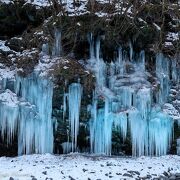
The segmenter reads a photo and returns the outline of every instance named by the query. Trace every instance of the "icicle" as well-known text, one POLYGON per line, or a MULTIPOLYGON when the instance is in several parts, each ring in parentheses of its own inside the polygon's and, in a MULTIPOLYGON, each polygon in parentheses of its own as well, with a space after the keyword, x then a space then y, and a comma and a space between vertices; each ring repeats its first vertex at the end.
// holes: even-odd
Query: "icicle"
POLYGON ((129 41, 129 51, 130 57, 130 61, 133 61, 133 46, 131 41, 129 41))
POLYGON ((128 117, 130 128, 132 143, 132 152, 133 156, 137 156, 146 155, 144 154, 148 155, 148 126, 147 121, 143 120, 141 117, 140 113, 135 109, 131 109, 129 112, 129 116, 128 117))
POLYGON ((90 53, 89 51, 90 59, 94 59, 95 58, 94 47, 94 39, 92 33, 90 33, 90 35, 88 36, 90 47, 90 51, 89 49, 90 53))
POLYGON ((149 128, 148 126, 149 136, 149 155, 153 155, 155 154, 157 156, 166 155, 169 149, 172 137, 173 131, 172 133, 173 127, 173 120, 166 114, 161 112, 161 110, 157 108, 154 108, 152 111, 151 118, 149 122, 149 128))
POLYGON ((58 29, 56 29, 55 32, 55 39, 52 55, 55 56, 60 56, 62 53, 61 38, 61 31, 58 29))
POLYGON ((106 72, 106 65, 102 59, 100 59, 100 40, 101 39, 97 38, 96 45, 95 44, 96 50, 95 48, 96 52, 95 50, 96 54, 96 74, 97 84, 100 88, 101 87, 105 86, 106 72))
POLYGON ((120 103, 121 101, 121 107, 128 108, 130 108, 133 104, 133 98, 134 90, 130 87, 125 86, 123 87, 124 86, 120 87, 118 91, 120 92, 118 92, 120 103))
POLYGON ((64 93, 63 100, 63 119, 65 119, 66 111, 67 110, 66 103, 68 94, 66 93, 64 93))
POLYGON ((102 154, 111 155, 111 151, 112 133, 113 118, 112 114, 110 112, 110 103, 109 99, 106 98, 105 100, 105 104, 104 108, 100 109, 97 110, 97 103, 96 99, 94 99, 91 111, 92 115, 92 117, 90 123, 90 136, 91 148, 91 152, 93 152, 97 154, 102 154))
POLYGON ((50 44, 46 43, 42 45, 42 55, 49 55, 49 45, 50 44))
POLYGON ((120 134, 123 139, 123 141, 125 141, 127 134, 127 128, 128 128, 127 124, 128 126, 127 121, 127 116, 126 112, 122 112, 114 114, 114 122, 115 128, 117 128, 120 133, 120 134))
POLYGON ((123 56, 122 49, 121 45, 118 49, 118 56, 116 62, 116 73, 122 75, 124 74, 124 67, 123 56))
POLYGON ((142 89, 141 89, 137 92, 136 97, 135 107, 138 109, 141 115, 141 118, 145 120, 148 120, 149 114, 150 116, 151 108, 151 89, 149 88, 144 88, 142 89))
POLYGON ((15 93, 14 93, 7 89, 5 92, 1 93, 0 96, 0 124, 1 136, 3 140, 7 139, 7 143, 8 145, 11 144, 14 137, 16 133, 18 125, 18 120, 19 110, 18 103, 18 99, 15 93))
POLYGON ((159 94, 158 92, 157 97, 157 99, 159 104, 161 104, 161 105, 167 101, 167 98, 169 94, 170 85, 169 84, 169 59, 165 58, 162 53, 160 53, 156 55, 156 75, 158 78, 160 82, 159 94))
POLYGON ((80 108, 81 104, 82 90, 81 84, 77 83, 72 83, 69 87, 68 97, 69 107, 69 118, 71 130, 72 147, 72 151, 76 150, 77 146, 77 138, 79 130, 79 124, 80 108))
POLYGON ((139 62, 140 64, 141 70, 145 71, 145 51, 143 49, 140 53, 140 58, 139 62))

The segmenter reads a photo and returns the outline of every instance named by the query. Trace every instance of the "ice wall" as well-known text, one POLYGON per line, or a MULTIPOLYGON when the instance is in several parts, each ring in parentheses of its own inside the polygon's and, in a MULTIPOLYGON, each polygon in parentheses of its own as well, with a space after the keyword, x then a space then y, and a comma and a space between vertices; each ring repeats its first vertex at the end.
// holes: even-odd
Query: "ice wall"
POLYGON ((53 126, 51 118, 52 108, 52 104, 53 86, 52 82, 47 79, 41 78, 38 73, 34 73, 24 78, 17 76, 14 83, 14 92, 8 89, 0 94, 0 126, 1 134, 4 139, 6 135, 8 144, 12 142, 15 135, 15 133, 18 137, 18 154, 43 153, 53 153, 53 126))
POLYGON ((173 132, 173 120, 166 114, 162 110, 160 106, 166 101, 169 94, 170 83, 169 59, 165 58, 162 54, 157 54, 156 61, 156 74, 159 85, 159 90, 157 94, 157 105, 153 98, 153 92, 154 90, 152 84, 148 80, 149 73, 146 70, 145 53, 143 50, 138 54, 133 51, 133 46, 131 42, 129 42, 129 53, 125 52, 121 46, 117 50, 118 55, 113 62, 107 65, 99 55, 101 51, 99 38, 94 42, 91 35, 90 48, 90 56, 89 63, 87 67, 94 71, 95 71, 97 81, 96 85, 96 89, 93 102, 91 108, 90 137, 91 151, 100 154, 106 154, 110 155, 112 150, 112 133, 113 129, 118 130, 121 136, 123 141, 126 139, 128 128, 130 131, 132 146, 132 153, 134 156, 149 155, 163 155, 168 152, 173 132), (98 97, 104 98, 104 107, 98 108, 98 97))

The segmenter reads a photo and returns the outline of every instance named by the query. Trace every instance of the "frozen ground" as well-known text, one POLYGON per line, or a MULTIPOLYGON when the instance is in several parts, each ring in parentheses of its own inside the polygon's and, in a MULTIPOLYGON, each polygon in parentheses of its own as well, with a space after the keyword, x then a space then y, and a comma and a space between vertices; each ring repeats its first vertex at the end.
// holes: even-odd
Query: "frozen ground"
POLYGON ((172 156, 152 157, 154 158, 146 157, 135 158, 127 157, 108 157, 92 156, 80 154, 60 155, 54 156, 56 155, 45 154, 47 155, 28 155, 14 158, 0 157, 0 180, 61 180, 65 179, 76 180, 106 180, 110 179, 114 180, 125 179, 152 179, 156 178, 160 176, 165 178, 165 176, 172 176, 172 174, 180 174, 180 156, 172 156))

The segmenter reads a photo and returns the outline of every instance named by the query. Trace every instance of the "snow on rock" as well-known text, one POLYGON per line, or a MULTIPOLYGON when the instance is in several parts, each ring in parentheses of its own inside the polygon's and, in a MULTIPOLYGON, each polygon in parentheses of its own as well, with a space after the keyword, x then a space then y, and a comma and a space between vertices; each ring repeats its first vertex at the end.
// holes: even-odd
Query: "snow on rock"
POLYGON ((0 0, 0 2, 7 4, 11 3, 13 1, 11 0, 0 0))
POLYGON ((39 180, 50 179, 56 180, 71 179, 81 180, 94 179, 101 179, 106 180, 110 178, 114 180, 125 179, 136 179, 134 178, 143 179, 152 179, 156 178, 160 176, 163 177, 180 172, 180 156, 172 156, 152 157, 154 158, 148 157, 131 158, 129 157, 104 157, 75 154, 55 156, 55 155, 46 154, 44 155, 29 155, 12 158, 0 157, 0 180, 7 180, 11 177, 17 180, 32 180, 32 176, 33 177, 39 180))
POLYGON ((3 102, 1 103, 8 105, 6 106, 17 107, 19 102, 18 99, 17 95, 8 89, 6 89, 5 92, 1 93, 0 96, 0 102, 3 102))
POLYGON ((169 32, 167 35, 167 40, 172 41, 178 41, 179 40, 179 36, 178 33, 169 32))
POLYGON ((50 6, 50 2, 49 4, 50 1, 46 0, 27 0, 27 3, 33 4, 34 5, 43 7, 50 6))
POLYGON ((0 63, 0 81, 2 81, 4 79, 14 79, 15 75, 15 70, 12 69, 12 70, 8 67, 7 67, 4 65, 0 63))
POLYGON ((172 104, 168 103, 166 103, 165 105, 164 103, 163 111, 170 115, 174 120, 179 120, 180 119, 180 115, 178 111, 176 110, 172 104))
POLYGON ((6 41, 4 41, 0 40, 0 50, 4 51, 5 52, 11 51, 9 50, 11 49, 7 46, 5 44, 6 41))

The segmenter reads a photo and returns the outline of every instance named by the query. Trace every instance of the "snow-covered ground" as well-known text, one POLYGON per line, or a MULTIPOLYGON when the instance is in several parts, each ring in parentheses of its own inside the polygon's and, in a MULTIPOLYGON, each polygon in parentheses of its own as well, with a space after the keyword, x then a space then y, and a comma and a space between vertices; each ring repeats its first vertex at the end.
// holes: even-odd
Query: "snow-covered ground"
POLYGON ((28 155, 14 158, 0 157, 0 180, 8 180, 13 178, 15 180, 52 180, 61 180, 65 179, 78 180, 95 180, 99 179, 104 180, 111 179, 115 180, 124 179, 139 179, 143 178, 152 179, 156 177, 163 176, 170 174, 175 174, 180 173, 180 156, 171 156, 171 155, 159 157, 142 157, 138 158, 124 157, 111 157, 95 156, 82 154, 54 155, 47 154, 43 155, 28 155))

